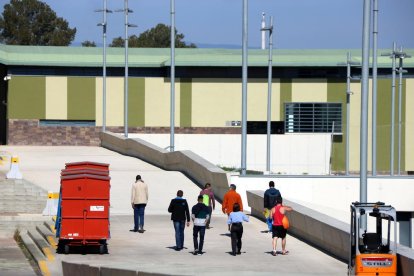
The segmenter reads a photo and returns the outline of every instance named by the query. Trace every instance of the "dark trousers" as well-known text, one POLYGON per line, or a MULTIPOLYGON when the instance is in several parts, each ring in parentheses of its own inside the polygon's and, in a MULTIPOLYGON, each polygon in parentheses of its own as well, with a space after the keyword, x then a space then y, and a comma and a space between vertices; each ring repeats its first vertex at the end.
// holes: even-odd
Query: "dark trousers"
POLYGON ((146 204, 134 204, 134 230, 136 230, 143 229, 144 223, 144 217, 146 204))
POLYGON ((231 235, 231 239, 232 253, 235 254, 236 252, 240 252, 242 247, 242 241, 243 227, 242 223, 233 223, 231 226, 231 231, 230 229, 231 235))
POLYGON ((195 252, 196 251, 202 252, 203 247, 204 239, 205 234, 206 226, 194 226, 193 229, 193 240, 195 252), (200 239, 198 243, 198 234, 200 235, 200 239))

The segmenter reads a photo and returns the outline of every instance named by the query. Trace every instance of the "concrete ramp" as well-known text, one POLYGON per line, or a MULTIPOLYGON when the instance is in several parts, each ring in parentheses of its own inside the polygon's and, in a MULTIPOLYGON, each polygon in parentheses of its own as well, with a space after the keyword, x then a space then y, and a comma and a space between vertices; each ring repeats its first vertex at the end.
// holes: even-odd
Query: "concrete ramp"
POLYGON ((231 248, 230 239, 226 224, 227 216, 221 213, 221 205, 217 204, 213 217, 212 228, 206 231, 204 250, 205 254, 198 256, 192 255, 192 226, 185 229, 185 250, 177 252, 173 248, 175 244, 174 231, 167 209, 170 201, 175 196, 177 189, 182 189, 190 205, 194 205, 200 188, 181 173, 162 170, 135 158, 129 157, 98 147, 6 147, 9 152, 16 153, 20 158, 20 167, 24 178, 48 191, 58 191, 60 172, 66 162, 91 161, 109 163, 111 179, 111 238, 108 243, 109 254, 83 254, 56 255, 56 260, 77 265, 82 264, 76 271, 83 269, 98 271, 99 275, 116 275, 114 274, 103 274, 115 268, 130 271, 149 272, 172 275, 339 275, 347 273, 345 264, 288 235, 287 247, 291 254, 285 256, 279 255, 275 257, 271 255, 271 235, 265 232, 267 226, 262 222, 252 217, 250 222, 244 224, 243 245, 242 254, 237 256, 230 255, 231 248), (130 200, 130 190, 136 174, 140 174, 149 186, 150 199, 146 210, 145 225, 146 232, 142 234, 130 232, 133 222, 130 200))

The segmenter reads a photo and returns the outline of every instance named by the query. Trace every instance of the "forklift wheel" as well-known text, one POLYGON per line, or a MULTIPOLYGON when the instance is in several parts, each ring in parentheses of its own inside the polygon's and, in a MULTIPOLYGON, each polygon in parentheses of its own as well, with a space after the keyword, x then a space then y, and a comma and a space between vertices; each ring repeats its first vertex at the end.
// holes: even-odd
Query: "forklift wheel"
POLYGON ((66 244, 64 247, 64 252, 65 254, 69 254, 69 249, 70 251, 69 245, 66 244))

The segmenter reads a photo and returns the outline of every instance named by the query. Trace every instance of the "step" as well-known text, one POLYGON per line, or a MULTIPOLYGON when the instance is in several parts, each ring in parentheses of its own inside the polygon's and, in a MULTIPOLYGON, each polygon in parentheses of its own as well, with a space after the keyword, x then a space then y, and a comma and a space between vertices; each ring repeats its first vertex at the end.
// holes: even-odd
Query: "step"
POLYGON ((43 254, 31 238, 27 233, 27 229, 26 232, 20 232, 20 234, 19 235, 24 245, 30 254, 38 265, 43 275, 50 275, 45 256, 43 254))
POLYGON ((47 260, 52 261, 56 258, 55 257, 53 253, 49 244, 44 238, 37 230, 35 227, 29 227, 27 231, 28 234, 32 239, 38 247, 43 253, 47 260))
POLYGON ((48 229, 54 234, 56 233, 55 224, 54 222, 43 221, 45 222, 43 223, 46 228, 48 229))
POLYGON ((38 224, 40 225, 36 225, 36 230, 42 235, 44 239, 48 241, 48 242, 52 248, 57 249, 57 244, 58 242, 55 236, 55 233, 54 233, 48 228, 44 225, 42 224, 38 224))

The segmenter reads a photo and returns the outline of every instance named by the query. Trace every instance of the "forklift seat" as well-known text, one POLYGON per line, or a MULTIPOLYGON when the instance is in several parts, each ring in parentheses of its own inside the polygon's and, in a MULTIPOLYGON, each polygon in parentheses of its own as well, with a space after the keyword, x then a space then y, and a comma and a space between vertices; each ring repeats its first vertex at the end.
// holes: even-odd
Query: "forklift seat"
POLYGON ((381 236, 377 233, 364 233, 363 235, 363 239, 364 249, 369 252, 379 252, 381 249, 381 236))

